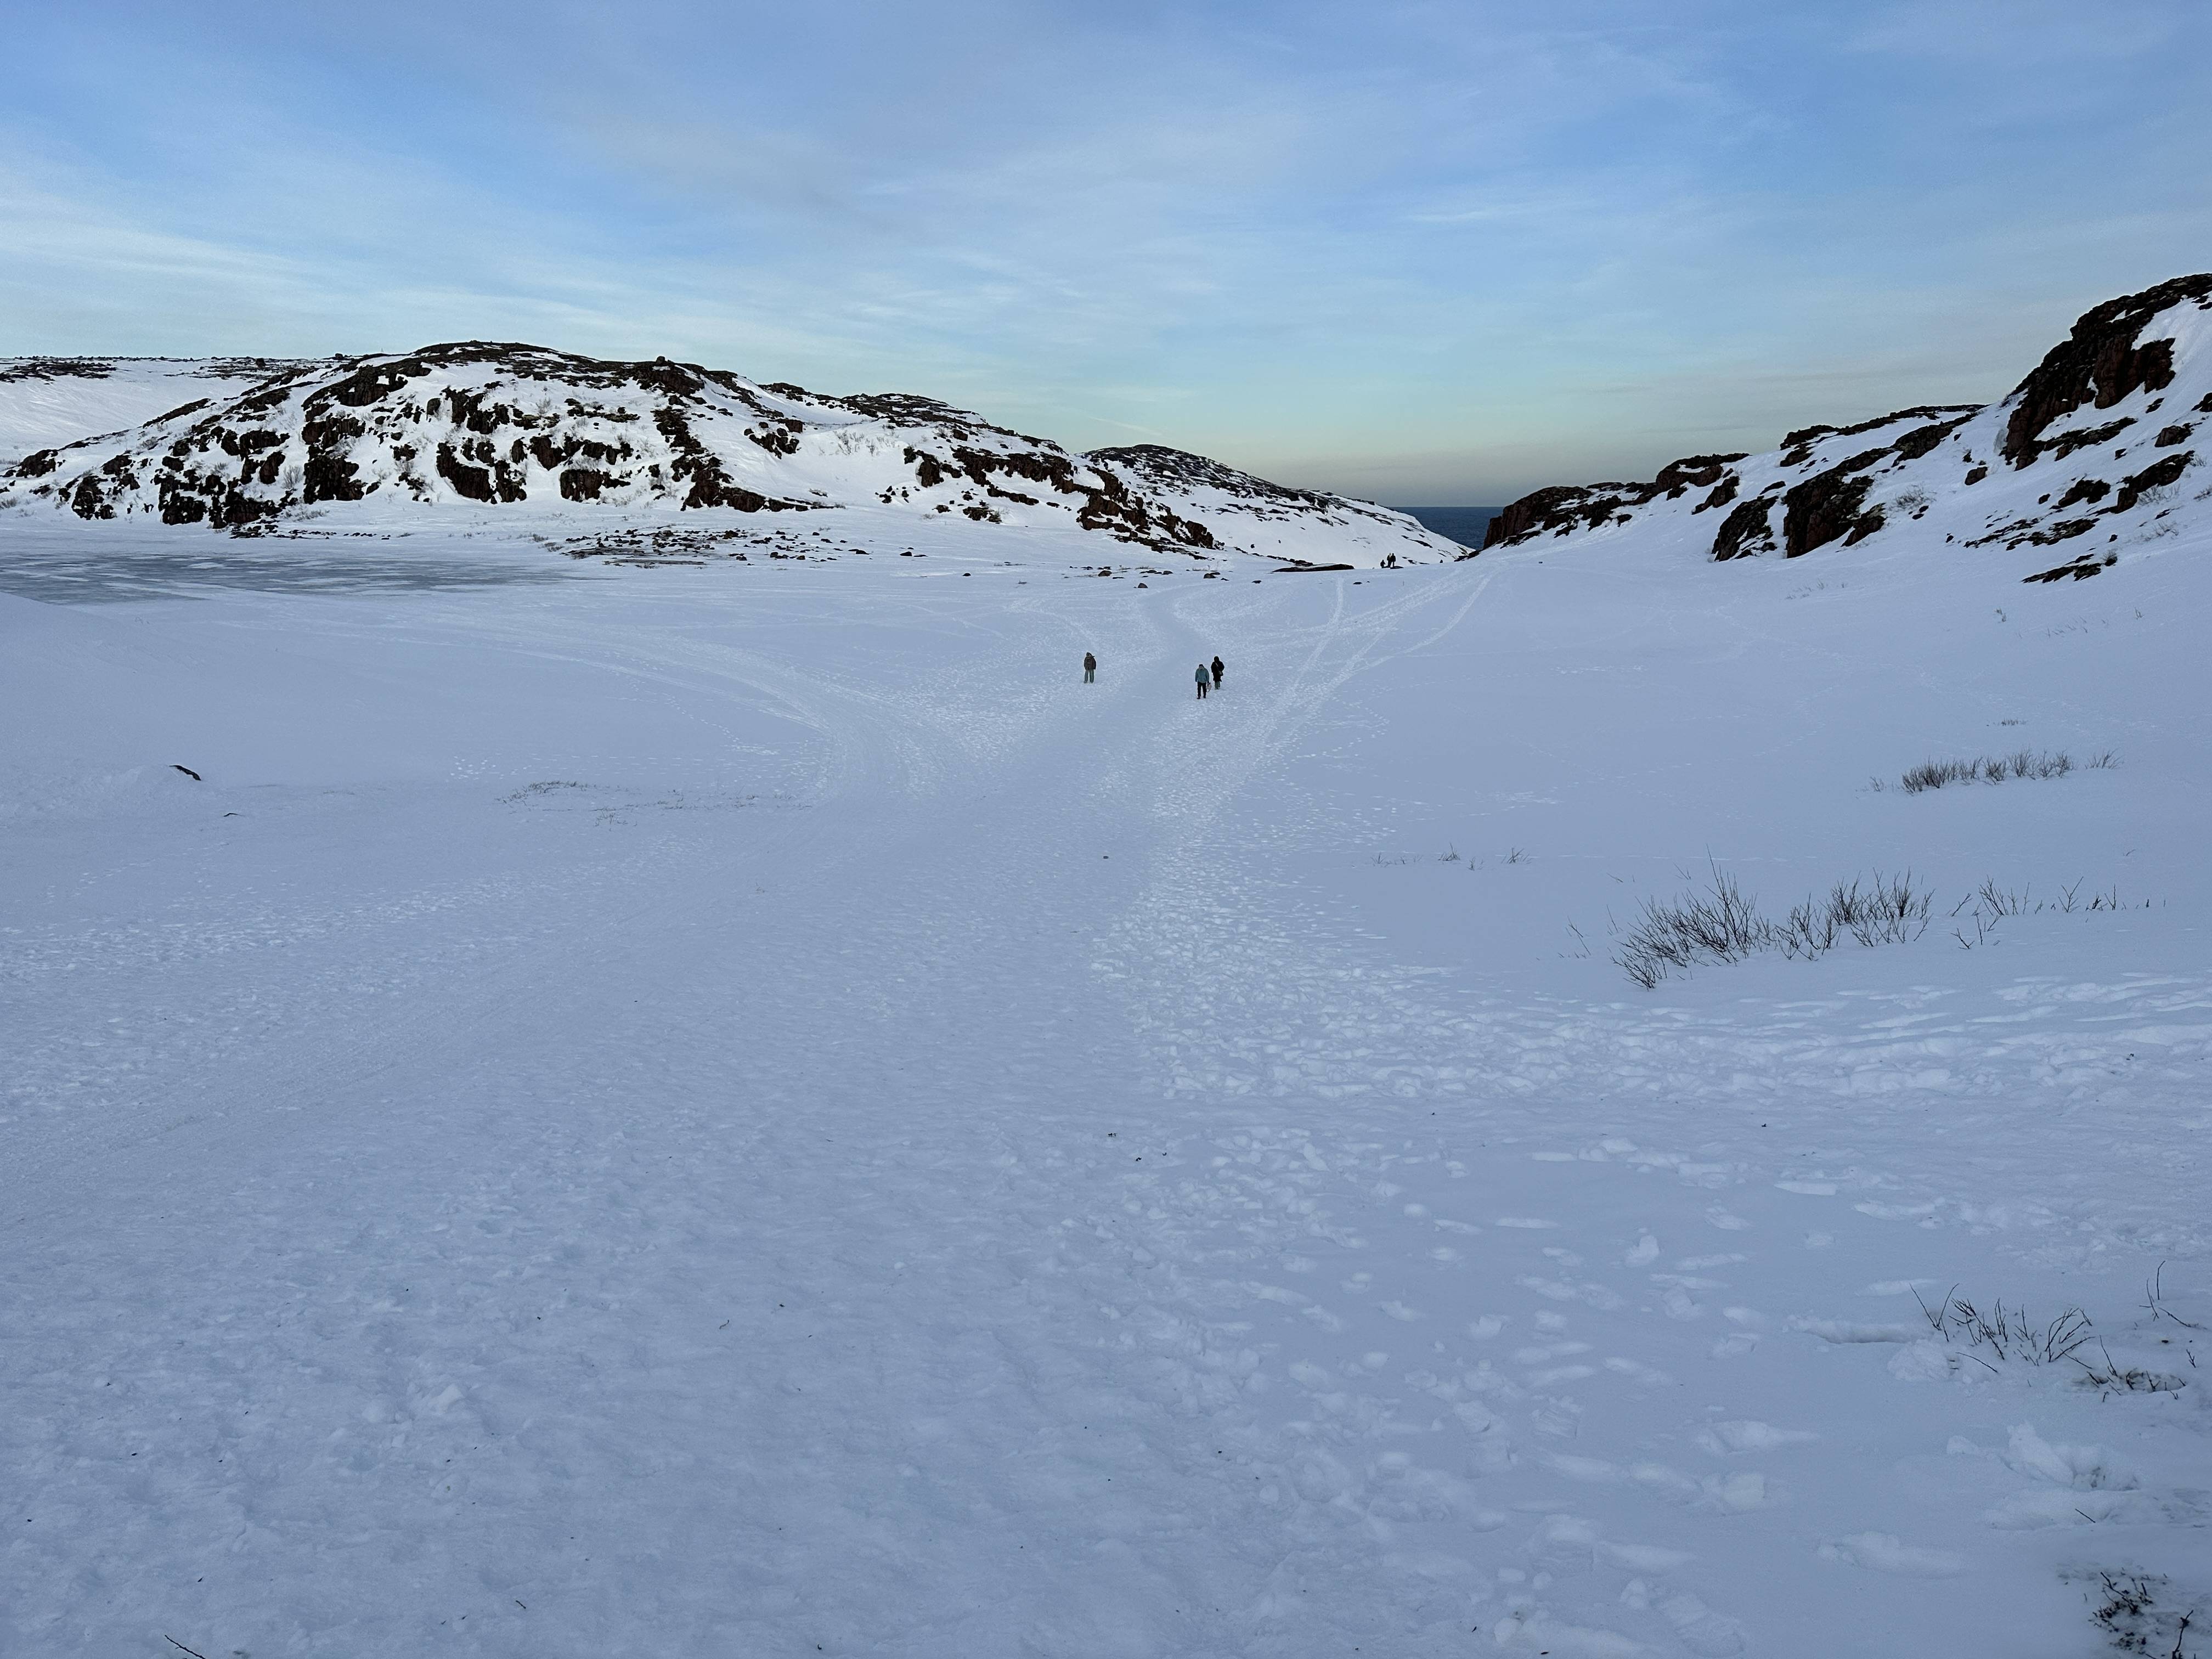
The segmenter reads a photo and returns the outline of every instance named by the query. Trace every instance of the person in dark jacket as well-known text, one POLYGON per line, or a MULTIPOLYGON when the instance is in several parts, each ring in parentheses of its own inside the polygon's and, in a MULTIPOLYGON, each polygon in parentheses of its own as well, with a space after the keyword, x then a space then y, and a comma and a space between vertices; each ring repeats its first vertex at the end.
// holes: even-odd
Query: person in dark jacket
POLYGON ((1086 651, 1083 660, 1084 672, 1084 680, 1085 684, 1094 683, 1097 663, 1094 653, 1086 651))
POLYGON ((1224 665, 1221 658, 1217 653, 1213 658, 1210 665, 1212 687, 1217 690, 1220 688, 1224 672, 1224 665))
POLYGON ((1196 697, 1201 701, 1207 696, 1211 684, 1208 667, 1202 662, 1197 667, 1195 673, 1196 697))

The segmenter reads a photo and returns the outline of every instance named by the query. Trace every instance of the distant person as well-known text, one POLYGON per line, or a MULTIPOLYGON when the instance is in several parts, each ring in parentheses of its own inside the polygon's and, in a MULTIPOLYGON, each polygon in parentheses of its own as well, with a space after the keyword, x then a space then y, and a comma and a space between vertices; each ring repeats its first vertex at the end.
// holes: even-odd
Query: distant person
POLYGON ((1208 666, 1203 662, 1197 666, 1195 672, 1196 696, 1200 701, 1207 697, 1211 684, 1208 666))
POLYGON ((1221 658, 1217 653, 1213 658, 1210 665, 1212 688, 1217 690, 1221 688, 1224 670, 1224 665, 1221 658))
POLYGON ((1088 684, 1094 683, 1097 663, 1095 654, 1086 651, 1083 659, 1084 675, 1084 683, 1088 684))

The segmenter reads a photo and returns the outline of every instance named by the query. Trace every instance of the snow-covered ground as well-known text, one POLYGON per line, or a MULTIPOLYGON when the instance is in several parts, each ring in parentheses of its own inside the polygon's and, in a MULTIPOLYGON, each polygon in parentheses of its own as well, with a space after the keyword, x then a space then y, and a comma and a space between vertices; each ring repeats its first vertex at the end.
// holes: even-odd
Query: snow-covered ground
POLYGON ((1721 566, 1587 538, 1410 571, 1096 576, 1096 547, 988 526, 817 561, 634 568, 484 535, 248 542, 53 519, 8 522, 0 563, 0 1650, 30 1654, 904 1655, 2081 1656, 2138 1632, 2161 1655, 2212 1587, 2212 1255, 2205 536, 2166 534, 2088 582, 2021 586, 2014 556, 1876 541, 1721 566), (1909 868, 1937 897, 1918 942, 1706 968, 1640 991, 1611 963, 1607 924, 1705 877, 1711 860, 1778 909, 1838 879, 1909 868), (2125 1388, 1928 1325, 1950 1292, 2048 1322, 2079 1308, 2125 1388), (1901 793, 1906 766, 2027 748, 2118 762, 2059 778, 1901 793), (2078 904, 1985 923, 1946 914, 1984 881, 2078 904), (1195 702, 1192 665, 1219 652, 1224 690, 1195 702))
POLYGON ((233 396, 287 364, 269 359, 56 358, 0 358, 0 470, 44 447, 134 428, 188 402, 233 396))

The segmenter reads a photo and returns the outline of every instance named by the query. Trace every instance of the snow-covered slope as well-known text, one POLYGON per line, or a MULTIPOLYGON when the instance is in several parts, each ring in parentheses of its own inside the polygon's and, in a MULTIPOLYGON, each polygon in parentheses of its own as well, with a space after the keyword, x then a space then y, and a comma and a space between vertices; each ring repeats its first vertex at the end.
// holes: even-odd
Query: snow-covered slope
POLYGON ((233 397, 265 379, 303 366, 293 361, 261 358, 188 359, 50 357, 0 358, 0 471, 39 448, 136 427, 187 402, 233 397))
POLYGON ((1771 554, 1794 558, 1830 545, 1869 540, 2016 553, 2004 566, 2030 582, 2081 579, 2111 567, 2126 548, 2162 539, 2208 516, 2208 469, 2199 457, 2212 451, 2212 273, 2181 277, 2093 308, 2004 400, 1989 406, 1917 407, 1842 428, 1818 426, 1790 434, 1778 449, 1757 455, 1699 455, 1673 462, 1649 483, 1547 488, 1510 505, 1491 524, 1485 548, 1552 538, 1621 538, 1638 548, 1688 549, 1718 561, 1771 554))
POLYGON ((0 587, 40 542, 85 550, 74 606, 0 602, 0 1654, 422 1656, 1385 1656, 1389 1659, 2083 1659, 2120 1634, 2161 1656, 2212 1623, 2212 978, 2203 651, 2212 538, 2191 532, 2094 581, 1991 592, 1977 564, 1869 540, 1814 562, 1712 566, 1548 543, 1408 571, 1109 581, 951 557, 1020 532, 958 521, 900 556, 651 568, 547 558, 520 538, 239 539, 56 518, 0 532, 0 587), (1937 900, 1923 938, 1627 982, 1607 933, 1712 858, 1774 914, 1832 882, 1909 868, 1937 900), (1951 1293, 2092 1327, 2079 1365, 1929 1324, 1951 1293), (2117 766, 1905 795, 1903 768, 2027 746, 2117 766), (145 597, 117 555, 161 543, 191 598, 145 597), (1193 665, 1220 653, 1223 692, 1194 701, 1193 665))
POLYGON ((1281 486, 1192 453, 1155 444, 1093 451, 1086 459, 1119 470, 1150 492, 1182 503, 1184 511, 1208 524, 1228 545, 1308 564, 1335 560, 1362 565, 1401 562, 1441 551, 1447 556, 1467 556, 1449 539, 1428 532, 1409 550, 1408 515, 1349 498, 1281 486))
POLYGON ((672 361, 611 363, 523 344, 465 343, 295 367, 233 397, 200 398, 126 433, 56 445, 28 454, 0 478, 0 503, 59 507, 88 520, 137 520, 232 530, 259 526, 300 509, 375 501, 387 524, 396 507, 477 504, 574 519, 576 508, 626 509, 628 517, 720 508, 744 514, 810 514, 857 507, 917 518, 1079 530, 1160 552, 1196 556, 1237 551, 1350 564, 1436 562, 1462 552, 1406 515, 1337 497, 1285 489, 1194 457, 1151 449, 1081 455, 926 398, 897 394, 834 398, 672 361))

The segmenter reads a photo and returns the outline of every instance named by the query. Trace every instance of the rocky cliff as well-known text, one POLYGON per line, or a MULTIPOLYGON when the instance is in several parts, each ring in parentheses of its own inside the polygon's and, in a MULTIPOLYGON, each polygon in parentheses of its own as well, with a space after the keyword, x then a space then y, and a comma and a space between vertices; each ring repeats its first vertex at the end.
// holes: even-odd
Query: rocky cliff
POLYGON ((2023 552, 2027 581, 2086 578, 2113 562, 2118 544, 2159 536, 2179 520, 2208 511, 2199 430, 2212 416, 2212 273, 2181 277, 2092 308, 2005 398, 1992 405, 1922 406, 1840 427, 1819 425, 1790 434, 1770 453, 1693 456, 1669 464, 1651 482, 1547 488, 1510 504, 1489 526, 1485 549, 1662 529, 1669 545, 1693 544, 1715 562, 1765 556, 1796 558, 1832 545, 1905 538, 2023 552))

